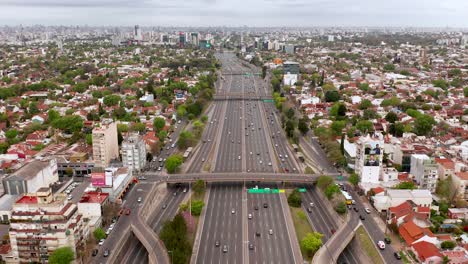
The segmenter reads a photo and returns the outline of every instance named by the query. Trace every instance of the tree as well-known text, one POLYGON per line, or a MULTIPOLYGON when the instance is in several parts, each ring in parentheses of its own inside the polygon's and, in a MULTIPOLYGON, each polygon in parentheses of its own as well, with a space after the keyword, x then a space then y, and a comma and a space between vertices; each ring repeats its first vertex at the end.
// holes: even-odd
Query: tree
POLYGON ((338 214, 342 214, 346 213, 347 209, 346 211, 346 206, 345 202, 342 201, 340 202, 336 205, 335 210, 338 214))
POLYGON ((373 131, 373 125, 371 121, 367 120, 361 120, 356 124, 356 128, 362 132, 363 133, 367 133, 373 131))
POLYGON ((11 129, 7 131, 6 130, 5 135, 8 140, 12 140, 16 138, 18 135, 18 131, 15 129, 11 129))
POLYGON ((416 188, 415 184, 414 183, 409 181, 405 181, 400 183, 395 186, 396 189, 408 189, 412 190, 416 188))
POLYGON ((303 135, 307 134, 307 133, 309 130, 309 121, 307 117, 304 117, 300 119, 298 123, 298 129, 303 135))
POLYGON ((48 261, 48 263, 53 264, 68 264, 72 262, 75 259, 74 252, 71 247, 60 247, 53 251, 50 255, 48 261))
POLYGON ((323 234, 317 232, 313 232, 311 233, 307 233, 300 243, 301 248, 305 251, 308 256, 311 257, 322 245, 322 240, 323 234))
POLYGON ((262 68, 262 78, 264 79, 266 76, 267 68, 268 67, 264 66, 262 68))
POLYGON ((205 186, 205 182, 202 180, 197 180, 193 185, 192 190, 198 195, 200 195, 204 193, 206 187, 205 186))
POLYGON ((323 175, 317 179, 317 185, 320 189, 324 190, 330 185, 334 183, 334 181, 332 177, 323 175))
POLYGON ((162 142, 164 142, 168 135, 167 131, 163 130, 159 131, 157 135, 158 135, 159 140, 162 142))
POLYGON ((86 134, 86 138, 85 136, 86 142, 88 145, 92 145, 92 134, 86 134))
POLYGON ((437 124, 436 123, 433 117, 429 115, 424 115, 423 113, 423 115, 416 117, 416 119, 414 123, 414 132, 418 135, 425 135, 429 134, 432 130, 433 125, 437 124))
POLYGON ((352 173, 348 179, 348 180, 353 186, 357 186, 358 185, 360 180, 359 176, 355 173, 352 173))
POLYGON ((301 206, 302 200, 301 196, 298 190, 299 189, 294 189, 289 195, 287 201, 288 199, 288 203, 291 207, 295 207, 297 208, 301 206))
POLYGON ((452 250, 456 245, 457 244, 453 241, 447 240, 448 241, 443 241, 441 244, 441 248, 444 249, 448 249, 452 250))
POLYGON ((325 195, 329 200, 332 199, 335 193, 339 193, 340 191, 340 190, 339 186, 335 184, 328 185, 324 192, 325 195))
POLYGON ((330 115, 333 116, 334 116, 338 119, 340 117, 344 117, 346 114, 347 109, 345 105, 341 103, 336 103, 331 107, 330 111, 330 115))
POLYGON ((104 97, 103 102, 106 106, 114 106, 118 104, 120 102, 121 98, 120 96, 115 94, 111 94, 104 97))
POLYGON ((435 87, 437 87, 441 88, 445 90, 448 88, 448 84, 445 80, 441 79, 436 79, 438 80, 433 80, 432 83, 435 87))
POLYGON ((37 102, 31 102, 29 105, 29 113, 32 115, 34 115, 40 112, 37 105, 37 102))
POLYGON ((191 214, 195 216, 200 216, 202 209, 204 205, 204 202, 200 200, 194 200, 196 201, 192 201, 191 206, 191 214))
POLYGON ((52 126, 63 131, 68 133, 79 132, 83 127, 83 121, 80 116, 74 115, 68 115, 55 120, 52 122, 52 126))
POLYGON ((179 105, 177 108, 177 118, 180 119, 184 117, 187 113, 187 110, 185 105, 179 105))
POLYGON ((181 132, 177 141, 177 145, 179 149, 184 149, 191 146, 195 143, 195 139, 193 133, 189 131, 185 130, 181 132))
POLYGON ((392 135, 397 137, 401 137, 405 131, 405 125, 402 123, 398 122, 393 124, 392 123, 389 127, 389 131, 388 132, 392 135))
POLYGON ((369 108, 372 107, 372 104, 370 100, 366 99, 362 100, 359 106, 359 109, 364 110, 369 108))
POLYGON ((59 117, 60 119, 60 115, 58 111, 51 109, 48 112, 48 122, 52 123, 53 121, 58 119, 59 117))
POLYGON ((0 142, 0 152, 1 154, 5 154, 7 151, 9 147, 9 144, 6 142, 0 142))
POLYGON ((390 111, 390 113, 389 111, 385 117, 385 120, 391 123, 394 123, 399 120, 398 117, 398 115, 394 112, 390 111))
POLYGON ((386 64, 385 66, 384 64, 383 70, 388 72, 393 71, 395 71, 395 66, 392 64, 386 64))
POLYGON ((139 122, 132 124, 132 125, 130 129, 133 131, 140 132, 140 133, 145 131, 146 129, 146 125, 144 123, 139 122))
POLYGON ((159 131, 164 128, 166 124, 166 120, 164 118, 160 117, 156 117, 153 122, 153 124, 155 131, 159 131))
POLYGON ((106 238, 106 234, 104 230, 101 228, 96 228, 93 232, 93 234, 94 238, 98 241, 102 239, 105 239, 106 238))
POLYGON ((295 115, 294 109, 290 108, 286 111, 286 117, 289 119, 293 119, 295 115))
POLYGON ((295 124, 292 120, 288 119, 286 123, 285 128, 286 133, 289 138, 293 137, 295 128, 295 124))
POLYGON ((341 134, 346 125, 346 121, 333 121, 330 127, 333 132, 334 135, 337 136, 341 134))
POLYGON ((336 102, 340 100, 340 94, 335 90, 330 90, 332 91, 327 91, 325 94, 325 101, 328 102, 336 102))
POLYGON ((177 171, 182 163, 183 163, 183 159, 182 155, 177 154, 173 154, 167 158, 165 165, 166 168, 169 173, 173 173, 177 171))

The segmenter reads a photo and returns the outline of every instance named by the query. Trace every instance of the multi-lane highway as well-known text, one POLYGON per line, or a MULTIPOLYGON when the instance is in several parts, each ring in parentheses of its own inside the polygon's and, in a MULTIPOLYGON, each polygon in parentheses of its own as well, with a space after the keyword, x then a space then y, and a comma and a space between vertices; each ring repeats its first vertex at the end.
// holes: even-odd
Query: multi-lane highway
POLYGON ((242 185, 231 183, 213 183, 210 188, 209 203, 206 211, 203 229, 201 236, 200 246, 198 251, 196 263, 204 264, 215 263, 242 263, 243 246, 242 229, 242 217, 243 217, 241 208, 242 204, 242 185))

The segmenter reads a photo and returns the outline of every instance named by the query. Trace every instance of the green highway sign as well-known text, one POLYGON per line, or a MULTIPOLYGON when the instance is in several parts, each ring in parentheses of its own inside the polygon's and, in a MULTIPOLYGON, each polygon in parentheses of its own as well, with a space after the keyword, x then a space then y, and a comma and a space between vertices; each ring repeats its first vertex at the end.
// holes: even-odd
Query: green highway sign
POLYGON ((267 188, 261 189, 255 188, 251 188, 247 190, 248 193, 253 194, 278 194, 282 192, 280 189, 273 189, 267 188))
POLYGON ((275 101, 272 99, 264 99, 263 102, 268 103, 272 103, 275 101))
POLYGON ((299 192, 304 193, 306 192, 306 188, 302 188, 298 189, 299 192))

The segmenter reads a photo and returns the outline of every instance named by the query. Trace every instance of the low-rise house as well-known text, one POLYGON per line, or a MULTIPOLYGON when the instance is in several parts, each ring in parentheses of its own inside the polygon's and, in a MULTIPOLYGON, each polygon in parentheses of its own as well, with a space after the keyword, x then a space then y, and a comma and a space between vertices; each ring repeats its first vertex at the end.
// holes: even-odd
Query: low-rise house
POLYGON ((440 253, 438 248, 433 244, 425 241, 420 241, 422 242, 414 243, 411 247, 412 249, 418 259, 423 263, 439 264, 442 263, 442 256, 444 256, 440 253))

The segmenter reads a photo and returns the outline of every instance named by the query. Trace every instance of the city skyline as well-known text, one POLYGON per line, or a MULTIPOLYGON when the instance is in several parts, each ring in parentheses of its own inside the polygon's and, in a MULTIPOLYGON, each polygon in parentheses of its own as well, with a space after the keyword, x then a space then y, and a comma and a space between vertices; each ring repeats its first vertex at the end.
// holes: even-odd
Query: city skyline
POLYGON ((169 2, 139 0, 135 1, 123 0, 114 1, 106 0, 76 2, 68 0, 63 1, 53 0, 44 1, 26 0, 21 1, 4 0, 0 2, 0 25, 31 25, 35 24, 54 25, 87 25, 98 26, 107 25, 128 26, 136 24, 147 26, 238 26, 246 25, 261 27, 269 26, 273 27, 280 26, 299 27, 318 26, 375 26, 382 27, 386 26, 443 27, 468 27, 468 22, 464 17, 468 12, 468 2, 460 0, 450 0, 443 3, 434 0, 426 1, 417 0, 411 2, 400 0, 383 3, 366 0, 351 1, 343 0, 325 1, 317 0, 309 1, 297 0, 293 1, 273 0, 234 2, 222 0, 198 0, 187 2, 178 0, 169 2))

